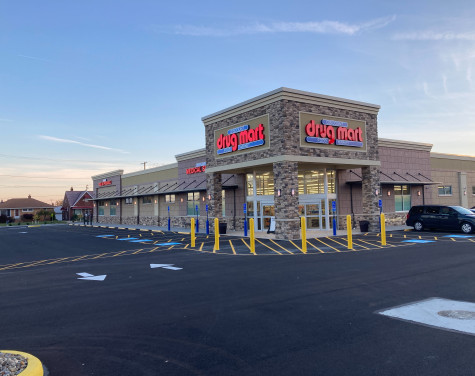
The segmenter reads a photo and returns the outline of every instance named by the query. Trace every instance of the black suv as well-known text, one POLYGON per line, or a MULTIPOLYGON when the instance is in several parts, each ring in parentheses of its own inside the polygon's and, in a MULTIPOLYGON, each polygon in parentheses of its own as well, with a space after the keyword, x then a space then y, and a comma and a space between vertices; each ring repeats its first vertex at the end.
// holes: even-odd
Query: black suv
POLYGON ((412 206, 407 216, 406 225, 413 226, 416 231, 421 231, 424 229, 460 230, 466 234, 473 232, 475 228, 475 213, 474 213, 468 209, 458 206, 423 205, 419 206, 412 206))

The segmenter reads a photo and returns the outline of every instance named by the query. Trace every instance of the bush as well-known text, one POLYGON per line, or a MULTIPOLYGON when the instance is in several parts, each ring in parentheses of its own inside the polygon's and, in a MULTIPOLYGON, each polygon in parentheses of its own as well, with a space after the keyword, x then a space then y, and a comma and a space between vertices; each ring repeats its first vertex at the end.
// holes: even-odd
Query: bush
POLYGON ((8 217, 4 214, 3 214, 1 215, 0 216, 0 223, 7 223, 7 221, 8 217))
POLYGON ((33 218, 33 214, 23 214, 22 217, 22 221, 31 221, 33 218))

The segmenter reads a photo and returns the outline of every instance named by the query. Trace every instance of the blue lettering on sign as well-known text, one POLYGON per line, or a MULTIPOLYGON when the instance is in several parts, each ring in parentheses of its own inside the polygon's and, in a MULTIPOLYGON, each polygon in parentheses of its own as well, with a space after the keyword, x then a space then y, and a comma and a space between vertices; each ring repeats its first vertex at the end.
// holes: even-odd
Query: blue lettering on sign
POLYGON ((343 140, 337 139, 335 142, 336 145, 346 146, 357 147, 363 147, 363 143, 358 141, 353 141, 343 140))
POLYGON ((328 125, 340 127, 348 127, 348 123, 346 122, 344 122, 332 120, 323 119, 321 122, 324 125, 328 125))
POLYGON ((228 130, 227 133, 229 135, 236 133, 238 133, 249 129, 249 125, 244 125, 242 126, 228 130))
POLYGON ((328 138, 312 137, 307 136, 306 139, 305 137, 306 142, 313 143, 325 144, 329 144, 329 140, 328 138))
POLYGON ((202 162, 200 163, 196 163, 195 167, 201 167, 206 166, 206 162, 202 162))
POLYGON ((225 154, 231 152, 232 152, 232 147, 226 147, 228 148, 219 149, 218 148, 217 153, 218 155, 225 154))
POLYGON ((238 150, 243 150, 245 149, 254 147, 264 145, 265 141, 266 140, 256 140, 258 141, 254 141, 243 144, 238 145, 238 150))

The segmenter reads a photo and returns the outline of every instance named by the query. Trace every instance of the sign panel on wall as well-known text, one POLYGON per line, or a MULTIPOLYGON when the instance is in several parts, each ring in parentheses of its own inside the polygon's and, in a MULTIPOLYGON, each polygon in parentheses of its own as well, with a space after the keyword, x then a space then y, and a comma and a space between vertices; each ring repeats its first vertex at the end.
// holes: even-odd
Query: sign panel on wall
POLYGON ((345 149, 355 151, 366 151, 366 124, 364 121, 342 118, 332 116, 303 112, 299 113, 300 132, 301 146, 317 148, 345 149))
POLYGON ((264 149, 269 148, 270 144, 269 135, 269 115, 264 115, 262 116, 251 119, 223 128, 216 130, 214 134, 215 152, 218 157, 223 156, 234 156, 242 153, 251 152, 264 149))

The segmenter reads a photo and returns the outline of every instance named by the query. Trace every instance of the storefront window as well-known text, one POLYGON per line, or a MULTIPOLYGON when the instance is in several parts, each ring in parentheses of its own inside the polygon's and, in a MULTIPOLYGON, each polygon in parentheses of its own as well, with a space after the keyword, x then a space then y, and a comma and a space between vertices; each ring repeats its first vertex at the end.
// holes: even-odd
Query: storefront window
POLYGON ((144 196, 142 199, 142 203, 145 204, 151 204, 152 202, 152 196, 144 196))
POLYGON ((200 192, 189 192, 187 196, 187 215, 192 216, 197 214, 196 211, 196 205, 199 205, 200 192))
POLYGON ((105 204, 104 201, 98 201, 98 215, 100 216, 104 216, 104 208, 105 204))
POLYGON ((451 196, 452 194, 452 186, 439 186, 438 189, 438 195, 441 196, 451 196))
POLYGON ((168 203, 175 203, 175 194, 169 194, 165 195, 165 201, 168 203))
POLYGON ((116 214, 116 206, 117 202, 115 200, 111 200, 110 203, 110 216, 115 216, 116 214))
POLYGON ((336 193, 336 171, 334 170, 327 170, 328 189, 328 193, 336 193))
POLYGON ((324 170, 313 170, 311 171, 305 171, 299 172, 298 176, 299 190, 299 194, 324 194, 324 170))
POLYGON ((222 190, 222 216, 225 217, 225 214, 226 210, 225 212, 226 200, 226 191, 224 190, 222 190))
POLYGON ((252 196, 254 195, 253 186, 253 174, 246 174, 246 178, 247 194, 248 196, 252 196))
POLYGON ((272 172, 268 172, 264 173, 256 173, 256 195, 274 195, 274 176, 272 172))
POLYGON ((410 187, 407 185, 395 185, 394 187, 395 207, 395 211, 407 211, 411 208, 411 204, 410 187))

